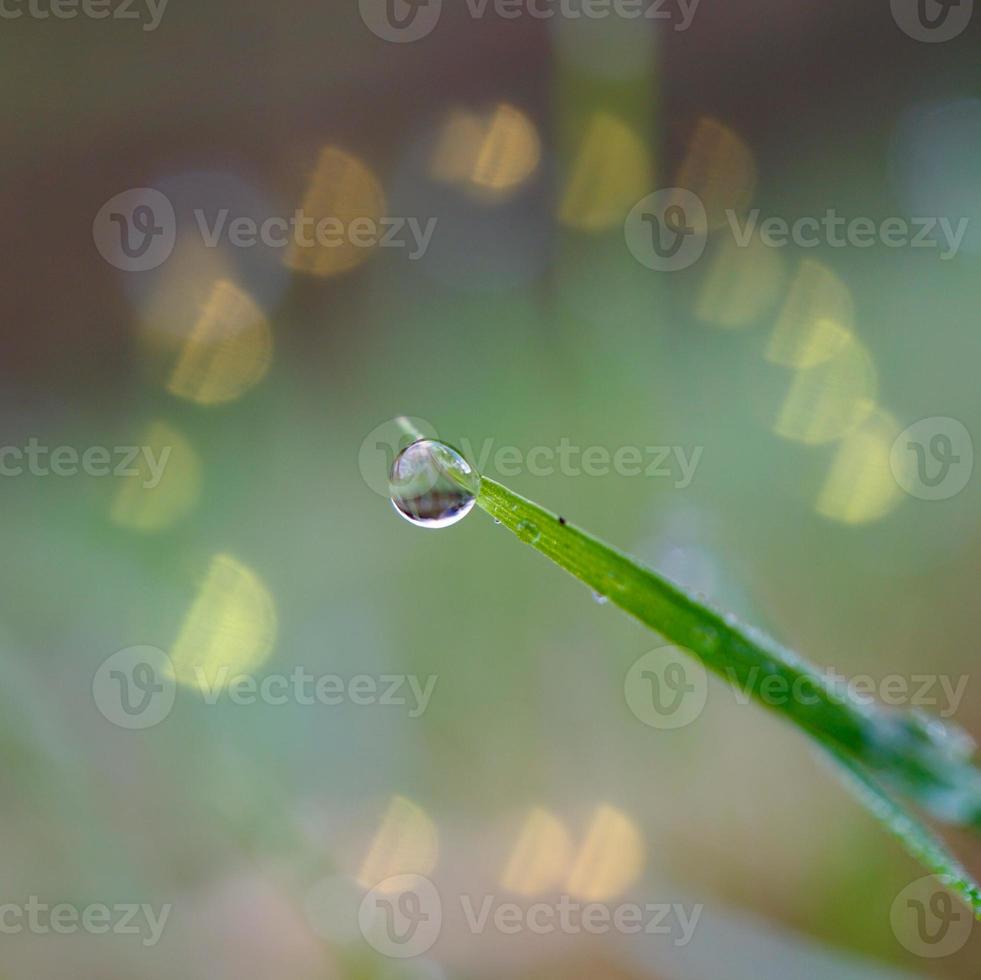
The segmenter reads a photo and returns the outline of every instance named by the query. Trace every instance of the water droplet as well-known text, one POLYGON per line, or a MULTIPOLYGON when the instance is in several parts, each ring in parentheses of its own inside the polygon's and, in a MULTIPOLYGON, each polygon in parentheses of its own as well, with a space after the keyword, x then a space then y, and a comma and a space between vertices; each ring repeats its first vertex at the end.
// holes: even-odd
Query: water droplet
POLYGON ((456 523, 468 514, 473 507, 480 487, 480 476, 458 452, 445 444, 431 439, 420 439, 402 450, 394 461, 390 476, 390 490, 392 502, 398 512, 413 524, 429 528, 442 528, 456 523))
POLYGON ((592 594, 593 599, 600 605, 604 605, 608 603, 609 597, 597 591, 593 591, 592 594))
POLYGON ((515 532, 520 539, 526 543, 533 544, 538 540, 540 533, 538 526, 533 522, 526 520, 520 520, 515 527, 515 532))
POLYGON ((955 722, 949 719, 943 720, 930 715, 919 708, 913 708, 907 716, 907 724, 952 759, 970 759, 976 751, 977 746, 972 736, 955 722))
POLYGON ((717 631, 711 627, 699 625, 695 625, 692 629, 692 644, 694 649, 707 652, 715 651, 719 643, 719 636, 717 631))
POLYGON ((496 517, 492 519, 495 525, 501 525, 502 521, 496 517))

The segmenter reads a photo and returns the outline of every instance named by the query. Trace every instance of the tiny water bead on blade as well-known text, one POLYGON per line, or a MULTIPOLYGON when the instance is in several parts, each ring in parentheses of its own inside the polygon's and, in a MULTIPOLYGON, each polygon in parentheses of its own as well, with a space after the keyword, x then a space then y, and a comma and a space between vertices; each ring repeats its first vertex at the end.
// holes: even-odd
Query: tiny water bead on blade
POLYGON ((539 540, 540 534, 540 530, 534 522, 527 520, 521 520, 515 525, 514 532, 524 542, 530 544, 534 544, 539 540))
POLYGON ((473 508, 480 488, 480 476, 458 452, 445 444, 431 439, 421 439, 412 443, 398 454, 393 463, 390 475, 390 489, 392 502, 398 512, 413 524, 429 528, 443 528, 461 521, 473 508))

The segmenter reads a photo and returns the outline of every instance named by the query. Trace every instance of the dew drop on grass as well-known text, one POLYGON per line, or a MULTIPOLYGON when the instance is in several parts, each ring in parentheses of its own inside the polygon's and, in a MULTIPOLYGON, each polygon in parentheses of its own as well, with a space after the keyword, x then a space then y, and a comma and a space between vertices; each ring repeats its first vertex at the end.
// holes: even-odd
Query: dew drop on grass
POLYGON ((968 760, 975 754, 977 746, 972 736, 958 724, 949 719, 942 720, 927 713, 918 708, 913 708, 907 717, 908 724, 929 740, 937 748, 953 760, 968 760))
POLYGON ((431 439, 420 439, 402 450, 394 460, 389 480, 392 503, 400 514, 412 523, 422 527, 433 528, 447 527, 463 519, 473 509, 480 486, 480 476, 458 452, 445 444, 431 439))
POLYGON ((526 520, 520 520, 515 527, 515 532, 520 539, 526 543, 533 544, 540 538, 540 531, 538 527, 534 522, 526 520))
POLYGON ((715 650, 719 643, 719 635, 717 631, 710 627, 698 624, 692 628, 692 638, 695 648, 705 652, 711 652, 715 650))
POLYGON ((609 600, 609 597, 598 591, 592 590, 592 597, 598 604, 603 605, 607 604, 609 600))

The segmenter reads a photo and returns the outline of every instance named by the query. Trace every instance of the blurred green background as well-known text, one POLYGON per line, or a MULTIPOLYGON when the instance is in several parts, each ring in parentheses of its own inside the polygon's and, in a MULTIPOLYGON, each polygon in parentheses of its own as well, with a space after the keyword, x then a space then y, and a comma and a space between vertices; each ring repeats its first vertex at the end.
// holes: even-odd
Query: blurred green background
MULTIPOLYGON (((623 688, 632 664, 663 643, 477 513, 441 534, 411 527, 381 494, 393 415, 420 416, 453 446, 488 452, 486 472, 845 675, 969 678, 957 705, 926 704, 981 732, 981 696, 975 682, 981 516, 975 478, 944 500, 905 490, 889 450, 901 429, 936 416, 980 432, 981 103, 976 24, 946 43, 923 43, 903 33, 885 5, 757 0, 700 5, 683 31, 676 7, 665 20, 505 17, 446 3, 431 34, 405 45, 376 36, 351 2, 168 4, 155 30, 140 20, 5 18, 0 76, 4 139, 3 446, 147 447, 169 453, 159 485, 131 476, 4 474, 0 641, 3 765, 0 901, 172 905, 158 943, 130 935, 7 931, 0 939, 0 975, 7 977, 874 977, 977 975, 978 932, 938 958, 890 921, 895 901, 923 872, 848 796, 800 735, 711 680, 705 710, 687 727, 658 730, 630 711, 623 688), (473 935, 450 909, 462 893, 522 902, 564 894, 704 907, 689 944, 672 935, 473 935), (724 209, 775 217, 968 218, 958 255, 943 261, 934 247, 733 248, 724 209), (437 219, 428 248, 249 248, 204 244, 194 214, 287 218, 299 206, 320 216, 437 219), (400 704, 211 703, 180 668, 200 661, 254 674, 438 678, 419 717, 400 704), (428 875, 443 895, 443 930, 434 947, 406 960, 384 956, 360 933, 356 914, 370 878, 407 872, 428 875), (627 247, 623 220, 646 194, 675 185, 695 191, 708 207, 705 255, 671 274, 649 269, 627 247), (100 254, 99 209, 130 188, 155 188, 175 207, 174 251, 156 268, 130 272, 100 254), (127 730, 105 708, 107 657, 144 644, 170 654, 179 674, 173 709, 150 728, 127 730), (566 441, 578 447, 701 449, 687 486, 668 456, 668 474, 536 472, 528 453, 566 441), (500 447, 517 447, 517 476, 494 469, 500 447)), ((981 847, 965 833, 947 832, 968 867, 981 871, 981 847)))

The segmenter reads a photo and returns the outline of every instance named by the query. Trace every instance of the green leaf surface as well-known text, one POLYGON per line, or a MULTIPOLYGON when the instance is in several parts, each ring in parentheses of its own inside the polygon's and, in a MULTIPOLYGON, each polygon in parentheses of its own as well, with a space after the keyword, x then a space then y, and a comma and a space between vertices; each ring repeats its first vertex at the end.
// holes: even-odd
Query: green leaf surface
POLYGON ((862 768, 840 753, 829 751, 830 758, 836 763, 843 781, 865 807, 886 826, 889 831, 899 838, 911 855, 961 898, 971 909, 976 918, 981 919, 981 890, 970 875, 950 852, 942 841, 918 819, 880 787, 862 768))
POLYGON ((485 476, 476 503, 530 546, 674 644, 685 648, 708 668, 753 696, 762 706, 779 713, 819 743, 862 784, 869 807, 930 871, 943 876, 978 916, 981 912, 978 886, 932 834, 893 800, 892 793, 908 797, 937 819, 981 829, 981 772, 972 763, 973 742, 935 721, 915 712, 904 712, 864 704, 803 659, 762 632, 714 608, 702 598, 685 591, 619 551, 485 476), (761 696, 778 677, 781 689, 795 694, 777 701, 761 696))

